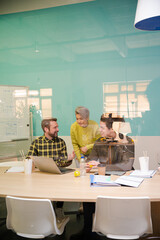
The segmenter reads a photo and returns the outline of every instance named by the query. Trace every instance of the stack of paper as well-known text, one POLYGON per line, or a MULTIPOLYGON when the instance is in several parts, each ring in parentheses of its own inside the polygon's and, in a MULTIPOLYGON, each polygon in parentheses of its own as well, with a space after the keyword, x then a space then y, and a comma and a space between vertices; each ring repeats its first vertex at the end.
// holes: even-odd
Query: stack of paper
POLYGON ((144 172, 140 170, 134 170, 130 175, 130 176, 137 177, 148 178, 152 178, 153 176, 156 172, 156 170, 150 170, 146 172, 144 172))
POLYGON ((120 185, 124 186, 135 187, 139 187, 139 185, 143 182, 144 178, 138 177, 131 177, 130 175, 128 176, 122 176, 118 178, 116 179, 118 180, 112 181, 110 180, 110 176, 94 175, 90 175, 90 180, 91 186, 98 186, 96 187, 105 186, 122 186, 120 185))
POLYGON ((7 172, 24 172, 24 166, 14 166, 16 167, 11 167, 10 170, 9 168, 7 172))
POLYGON ((137 187, 143 182, 144 178, 138 177, 139 178, 128 176, 122 176, 120 177, 114 182, 121 185, 133 187, 137 187))

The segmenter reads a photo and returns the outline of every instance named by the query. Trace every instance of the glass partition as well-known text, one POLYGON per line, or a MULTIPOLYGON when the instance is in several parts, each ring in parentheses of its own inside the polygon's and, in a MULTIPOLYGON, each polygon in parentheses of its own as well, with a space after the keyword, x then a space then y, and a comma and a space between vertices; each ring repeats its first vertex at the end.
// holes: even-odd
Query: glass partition
POLYGON ((70 136, 70 129, 71 125, 75 120, 75 108, 78 106, 86 106, 90 111, 90 119, 94 120, 99 124, 101 113, 108 113, 118 114, 130 123, 131 129, 129 135, 134 137, 145 136, 160 136, 160 126, 159 122, 160 112, 159 104, 160 96, 160 74, 159 70, 160 62, 160 32, 145 31, 141 31, 134 28, 134 22, 137 0, 130 1, 126 0, 119 1, 115 0, 98 0, 56 7, 32 11, 0 15, 0 30, 1 34, 0 43, 0 84, 28 86, 31 93, 28 100, 30 106, 30 110, 33 114, 33 130, 34 136, 39 136, 43 134, 40 124, 42 118, 52 116, 58 118, 59 130, 59 136, 70 136))

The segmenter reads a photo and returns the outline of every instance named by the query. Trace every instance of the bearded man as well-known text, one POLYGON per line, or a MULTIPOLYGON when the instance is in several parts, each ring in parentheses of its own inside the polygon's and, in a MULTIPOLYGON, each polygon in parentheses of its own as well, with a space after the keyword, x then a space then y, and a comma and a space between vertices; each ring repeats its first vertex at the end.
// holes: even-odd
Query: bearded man
MULTIPOLYGON (((67 153, 67 149, 66 144, 64 140, 58 137, 59 128, 58 127, 57 119, 56 118, 52 118, 50 119, 43 119, 41 123, 41 126, 43 130, 44 134, 44 135, 37 138, 33 141, 31 145, 27 155, 26 158, 31 158, 31 156, 41 156, 46 157, 53 158, 53 161, 55 161, 58 167, 65 167, 70 165, 75 156, 74 150, 69 156, 67 153)), ((57 217, 58 222, 60 222, 65 221, 66 217, 64 214, 63 209, 63 202, 55 202, 54 205, 57 217)))

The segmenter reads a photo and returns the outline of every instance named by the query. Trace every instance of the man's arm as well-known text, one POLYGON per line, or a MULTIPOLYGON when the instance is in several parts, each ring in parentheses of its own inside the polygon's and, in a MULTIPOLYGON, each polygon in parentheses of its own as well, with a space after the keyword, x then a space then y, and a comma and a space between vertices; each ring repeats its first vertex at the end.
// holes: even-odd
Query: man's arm
POLYGON ((56 161, 57 166, 61 167, 65 167, 71 165, 72 163, 73 158, 74 160, 75 154, 73 150, 72 154, 67 155, 67 149, 66 144, 63 139, 61 145, 62 143, 62 146, 61 153, 58 159, 54 159, 55 163, 56 161))

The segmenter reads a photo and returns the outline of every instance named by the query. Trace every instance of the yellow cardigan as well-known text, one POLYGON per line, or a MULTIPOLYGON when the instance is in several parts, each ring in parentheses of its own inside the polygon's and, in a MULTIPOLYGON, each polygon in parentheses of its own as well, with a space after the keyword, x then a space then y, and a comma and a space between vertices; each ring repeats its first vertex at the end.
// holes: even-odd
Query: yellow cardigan
POLYGON ((100 137, 99 128, 98 124, 94 121, 93 120, 89 120, 88 122, 88 126, 86 127, 85 128, 80 126, 77 122, 75 122, 71 125, 71 129, 70 131, 72 143, 74 150, 78 160, 80 161, 81 156, 82 152, 81 153, 80 148, 86 146, 88 150, 86 153, 87 156, 91 151, 96 140, 100 137))

